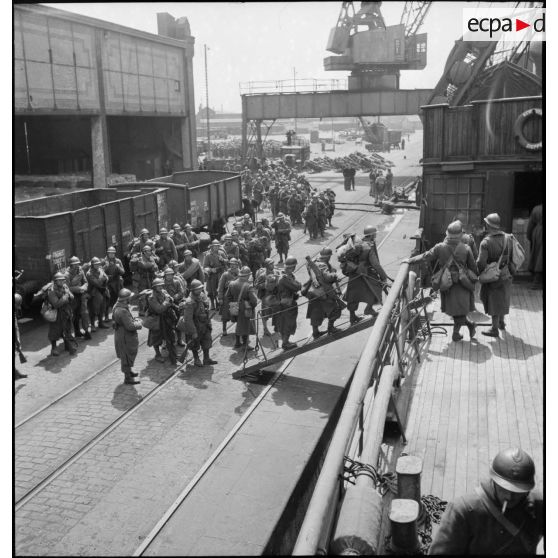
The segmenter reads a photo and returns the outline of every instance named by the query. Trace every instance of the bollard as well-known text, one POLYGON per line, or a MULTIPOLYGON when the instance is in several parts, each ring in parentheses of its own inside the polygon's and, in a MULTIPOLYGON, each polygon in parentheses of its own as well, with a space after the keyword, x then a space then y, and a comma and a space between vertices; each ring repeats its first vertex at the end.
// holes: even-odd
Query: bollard
POLYGON ((417 502, 419 506, 419 516, 418 520, 420 524, 424 519, 425 511, 421 501, 421 488, 422 458, 415 456, 408 455, 399 457, 396 464, 397 482, 397 497, 403 499, 411 499, 417 502))
POLYGON ((420 546, 417 531, 417 522, 419 511, 419 505, 415 500, 409 499, 393 499, 391 505, 389 516, 391 527, 391 540, 392 550, 394 554, 412 554, 418 552, 420 546))

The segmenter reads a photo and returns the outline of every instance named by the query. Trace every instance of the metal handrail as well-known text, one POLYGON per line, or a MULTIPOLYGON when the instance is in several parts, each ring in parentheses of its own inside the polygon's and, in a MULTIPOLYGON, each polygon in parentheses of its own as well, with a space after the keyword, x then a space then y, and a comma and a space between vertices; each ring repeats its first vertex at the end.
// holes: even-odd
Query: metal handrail
MULTIPOLYGON (((389 350, 397 349, 397 363, 402 366, 403 355, 401 334, 397 336, 396 329, 403 326, 403 319, 397 319, 397 327, 393 327, 393 313, 401 302, 407 299, 405 290, 408 276, 409 264, 402 264, 373 327, 371 334, 362 352, 352 380, 346 400, 331 441, 305 517, 293 551, 293 555, 312 555, 323 552, 324 529, 332 524, 332 515, 336 508, 345 458, 363 415, 364 400, 375 370, 384 363, 389 350)), ((407 313, 405 306, 399 305, 399 318, 407 313)), ((407 328, 403 327, 405 339, 407 328)))
POLYGON ((299 79, 295 79, 241 82, 239 85, 240 95, 250 95, 270 93, 301 93, 337 90, 347 90, 348 86, 348 82, 346 78, 338 79, 323 79, 305 78, 299 79))

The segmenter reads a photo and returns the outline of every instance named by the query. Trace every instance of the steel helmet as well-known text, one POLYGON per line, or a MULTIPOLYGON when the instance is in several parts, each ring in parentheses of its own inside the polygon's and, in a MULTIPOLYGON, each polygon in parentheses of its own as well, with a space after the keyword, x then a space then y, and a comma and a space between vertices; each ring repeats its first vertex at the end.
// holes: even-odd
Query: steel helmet
POLYGON ((187 249, 184 253, 185 258, 187 256, 193 256, 193 255, 192 251, 188 250, 187 249))
POLYGON ((63 274, 64 273, 58 272, 54 275, 53 279, 54 281, 61 280, 65 280, 66 278, 67 277, 63 274))
POLYGON ((287 257, 285 260, 285 266, 296 266, 297 264, 297 260, 296 258, 291 256, 292 257, 287 257))
POLYGON ((159 232, 159 234, 168 234, 168 230, 165 228, 161 228, 159 232))
POLYGON ((332 255, 332 249, 328 247, 324 247, 320 252, 320 256, 326 257, 332 255))
POLYGON ((200 281, 195 279, 191 282, 190 286, 190 290, 193 291, 201 289, 205 288, 204 287, 203 283, 200 281))
POLYGON ((81 263, 78 257, 74 256, 72 256, 69 261, 69 263, 70 265, 79 264, 81 263))
POLYGON ((285 217, 283 213, 281 212, 277 214, 277 218, 283 218, 285 217))
POLYGON ((191 230, 192 226, 192 225, 188 223, 187 223, 184 228, 190 228, 191 230))
POLYGON ((244 266, 240 269, 239 274, 239 276, 247 276, 251 275, 251 271, 249 267, 248 266, 244 266))
POLYGON ((166 268, 163 273, 165 275, 173 275, 175 274, 174 270, 170 268, 166 268))
POLYGON ((211 246, 220 246, 220 242, 216 239, 215 239, 211 242, 211 246))
POLYGON ((367 236, 378 233, 377 232, 377 228, 371 225, 367 225, 364 229, 363 233, 365 237, 366 236, 367 236))
POLYGON ((92 266, 97 264, 101 264, 101 260, 97 257, 93 257, 90 262, 91 267, 92 266))
POLYGON ((233 257, 229 259, 229 264, 232 265, 239 265, 239 261, 238 259, 233 257))
POLYGON ((145 228, 140 231, 140 235, 146 234, 150 234, 149 233, 148 229, 145 228))
POLYGON ((533 489, 535 485, 534 477, 535 473, 535 468, 533 460, 526 452, 519 448, 509 448, 498 453, 492 462, 489 473, 491 479, 497 484, 503 488, 512 492, 519 493, 526 493, 533 489))
POLYGON ((111 246, 107 248, 107 253, 116 253, 116 250, 114 246, 111 246))
POLYGON ((461 237, 463 232, 462 225, 461 221, 457 220, 449 224, 446 230, 446 236, 451 239, 451 238, 455 239, 461 237))
POLYGON ((129 289, 123 288, 119 291, 118 296, 118 301, 123 301, 127 300, 132 297, 132 293, 129 289))
POLYGON ((143 248, 142 247, 142 251, 146 251, 147 250, 151 251, 152 249, 150 244, 145 244, 143 248))
POLYGON ((171 268, 174 268, 178 266, 179 265, 177 261, 175 260, 170 260, 168 264, 171 268))
POLYGON ((268 266, 269 265, 274 264, 274 260, 271 258, 266 258, 263 263, 264 263, 264 266, 268 266))
POLYGON ((224 235, 224 239, 225 241, 228 240, 232 240, 232 235, 228 233, 224 235))
POLYGON ((180 225, 177 223, 175 223, 172 228, 174 229, 178 229, 176 228, 180 229, 180 225))
POLYGON ((496 213, 492 213, 487 216, 484 220, 486 224, 490 227, 497 229, 500 229, 501 225, 501 221, 500 216, 496 213))
POLYGON ((160 278, 156 278, 152 283, 152 287, 163 286, 164 284, 164 283, 163 279, 160 278))

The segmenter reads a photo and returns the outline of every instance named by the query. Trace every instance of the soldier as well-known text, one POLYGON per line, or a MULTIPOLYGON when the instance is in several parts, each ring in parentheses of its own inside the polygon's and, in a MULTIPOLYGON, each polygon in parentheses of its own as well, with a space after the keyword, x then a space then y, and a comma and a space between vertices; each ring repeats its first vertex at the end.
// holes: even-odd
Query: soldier
POLYGON ((254 349, 249 344, 249 335, 256 333, 254 322, 255 314, 255 308, 258 302, 254 288, 249 283, 251 272, 247 266, 243 266, 240 271, 238 278, 230 283, 225 295, 229 306, 233 302, 238 304, 238 314, 236 323, 234 348, 239 348, 243 347, 246 352, 254 349))
POLYGON ((240 233, 236 230, 233 230, 231 234, 233 241, 237 244, 239 251, 239 259, 242 266, 248 265, 248 250, 244 238, 244 234, 240 233))
POLYGON ((269 330, 267 324, 269 318, 271 317, 275 333, 278 329, 277 322, 280 309, 280 302, 278 296, 278 284, 280 277, 280 273, 274 269, 274 261, 270 258, 266 258, 263 263, 263 267, 257 271, 254 283, 258 297, 261 301, 261 314, 264 331, 264 335, 271 337, 272 333, 269 330))
POLYGON ((220 312, 222 324, 222 336, 226 336, 227 332, 226 330, 228 321, 236 322, 236 316, 231 316, 229 310, 228 298, 224 297, 230 283, 238 278, 239 270, 239 260, 235 258, 231 258, 229 261, 229 269, 224 271, 220 278, 218 288, 218 299, 220 308, 220 312))
POLYGON ((280 303, 280 312, 278 316, 278 329, 282 337, 282 349, 287 350, 292 349, 297 347, 296 343, 291 343, 288 338, 296 332, 298 309, 296 301, 301 287, 301 283, 297 281, 294 275, 294 271, 297 264, 296 258, 292 257, 288 257, 285 261, 285 268, 277 286, 278 295, 280 303))
POLYGON ((102 268, 102 263, 99 258, 93 257, 90 263, 90 267, 86 275, 88 286, 87 292, 89 296, 89 311, 91 327, 92 332, 96 331, 95 324, 95 320, 98 319, 98 326, 101 330, 109 328, 103 322, 103 318, 105 314, 107 305, 109 301, 108 284, 108 277, 102 268))
POLYGON ((376 228, 369 225, 364 228, 364 239, 360 239, 355 235, 351 235, 347 238, 346 243, 350 239, 353 246, 339 257, 342 272, 349 278, 345 294, 345 299, 350 315, 350 323, 355 324, 363 318, 355 314, 360 302, 367 302, 365 313, 376 315, 377 313, 371 306, 376 303, 381 303, 383 287, 388 278, 379 261, 375 242, 376 228))
POLYGON ((331 228, 332 225, 332 218, 334 214, 335 210, 335 203, 336 195, 331 188, 327 188, 325 194, 326 195, 329 202, 329 205, 327 217, 328 223, 331 228))
POLYGON ((133 372, 132 368, 134 365, 138 350, 139 343, 137 331, 143 327, 140 318, 133 318, 129 305, 133 295, 131 291, 123 288, 119 292, 117 301, 113 309, 113 327, 115 331, 114 340, 116 354, 121 362, 121 370, 124 374, 126 384, 139 384, 138 373, 133 372))
POLYGON ((535 484, 535 466, 530 456, 520 448, 511 448, 499 452, 494 459, 489 471, 489 479, 482 480, 474 493, 459 497, 446 508, 439 527, 429 550, 429 555, 534 555, 537 549, 537 545, 543 535, 545 522, 544 501, 539 491, 533 491, 535 484))
POLYGON ((392 197, 393 193, 393 174, 391 170, 391 168, 388 168, 385 179, 385 197, 388 199, 392 197))
POLYGON ((77 345, 74 337, 72 333, 72 304, 74 296, 67 284, 66 276, 58 271, 54 276, 52 285, 47 290, 47 298, 48 302, 57 312, 56 322, 49 322, 48 338, 51 343, 51 351, 50 356, 59 356, 60 352, 57 349, 57 342, 59 338, 63 337, 65 349, 73 356, 77 351, 77 345))
POLYGON ((225 254, 221 249, 221 246, 218 240, 213 240, 209 251, 205 253, 204 266, 204 272, 207 279, 206 284, 207 294, 211 303, 211 310, 216 310, 216 301, 218 297, 218 286, 220 277, 227 267, 228 260, 225 254))
POLYGON ((192 229, 192 224, 186 224, 184 228, 185 244, 185 250, 191 251, 193 257, 198 258, 199 256, 200 245, 200 241, 198 236, 192 229))
POLYGON ((155 253, 159 259, 158 266, 159 264, 159 269, 164 269, 170 260, 177 260, 178 256, 176 247, 172 239, 168 238, 168 230, 165 228, 161 228, 159 232, 159 239, 155 243, 155 253))
POLYGON ((291 226, 290 222, 286 220, 283 213, 279 213, 276 220, 271 225, 275 233, 275 245, 280 258, 279 263, 283 263, 283 255, 286 260, 288 255, 291 226))
POLYGON ((180 272, 180 264, 175 260, 171 260, 167 266, 174 271, 174 279, 179 281, 181 287, 185 297, 188 295, 188 286, 186 281, 180 272))
POLYGON ((266 257, 265 254, 265 246, 259 238, 252 238, 247 242, 248 256, 248 265, 252 272, 254 280, 257 272, 261 267, 266 257))
MULTIPOLYGON (((173 302, 178 308, 186 296, 186 291, 181 282, 175 275, 174 270, 169 267, 163 271, 164 277, 164 289, 172 298, 173 302)), ((177 346, 183 347, 182 334, 180 330, 176 329, 177 342, 177 346)))
POLYGON ((149 237, 149 233, 148 229, 144 228, 140 232, 139 238, 134 238, 131 243, 130 254, 142 254, 143 248, 147 243, 151 244, 151 241, 149 237))
MULTIPOLYGON (((460 220, 449 224, 446 231, 446 237, 443 242, 435 245, 431 250, 407 260, 410 264, 426 260, 437 260, 437 270, 445 266, 455 278, 459 277, 460 268, 468 270, 477 275, 477 266, 470 248, 462 240, 462 226, 460 220)), ((458 279, 446 290, 441 290, 440 294, 442 311, 453 317, 454 321, 452 340, 459 343, 463 338, 459 331, 463 325, 467 326, 471 340, 476 332, 475 324, 467 319, 467 314, 475 309, 474 300, 474 285, 465 286, 458 279)))
POLYGON ((148 336, 148 346, 153 346, 155 350, 155 359, 160 362, 165 362, 165 359, 160 352, 160 347, 164 341, 167 350, 170 363, 174 366, 177 364, 176 345, 176 335, 175 330, 178 320, 178 312, 176 307, 173 302, 172 298, 164 289, 164 279, 156 278, 152 284, 152 293, 147 297, 148 309, 148 314, 157 316, 159 318, 158 329, 150 329, 148 336))
POLYGON ((239 260, 239 248, 237 243, 233 242, 233 238, 230 233, 226 233, 223 237, 223 247, 222 245, 223 250, 226 254, 228 259, 233 258, 239 260))
POLYGON ((251 231, 254 229, 254 225, 251 218, 249 214, 244 214, 244 215, 241 222, 241 230, 244 231, 251 231))
POLYGON ((212 330, 211 320, 209 316, 209 306, 202 295, 203 289, 203 284, 197 280, 193 280, 191 284, 190 296, 185 301, 183 312, 184 324, 187 346, 180 358, 181 362, 185 361, 188 349, 189 348, 192 352, 194 359, 194 365, 199 367, 217 364, 217 361, 211 359, 209 355, 209 350, 212 345, 212 338, 211 334, 212 330), (201 346, 203 353, 203 365, 199 358, 199 349, 201 346))
MULTIPOLYGON (((151 288, 157 272, 158 270, 158 266, 155 258, 152 254, 152 249, 150 244, 146 244, 142 250, 141 256, 135 254, 130 261, 130 268, 133 272, 133 280, 136 291, 138 293, 146 289, 151 288)), ((143 297, 139 304, 139 315, 141 316, 145 315, 145 312, 147 303, 143 297)))
POLYGON ((256 228, 253 234, 255 238, 259 238, 264 249, 265 257, 270 257, 271 251, 271 234, 269 230, 264 227, 262 220, 256 220, 256 228))
POLYGON ((69 261, 69 267, 65 274, 66 282, 72 295, 71 302, 74 332, 76 338, 83 337, 87 340, 91 340, 90 327, 90 323, 88 307, 88 299, 89 297, 87 293, 88 283, 80 261, 76 256, 72 256, 69 261), (84 330, 83 334, 80 328, 80 321, 84 330))
POLYGON ((501 274, 498 280, 492 283, 481 283, 480 298, 483 304, 485 313, 492 317, 492 328, 481 332, 484 336, 499 337, 499 330, 506 330, 505 317, 509 312, 512 280, 516 270, 513 260, 513 246, 512 239, 501 230, 501 222, 498 213, 489 214, 484 220, 487 236, 480 242, 479 254, 477 262, 478 270, 481 274, 488 264, 500 261, 501 274))
POLYGON ((184 262, 179 266, 180 272, 183 278, 189 287, 192 280, 196 279, 203 283, 205 280, 205 276, 199 260, 193 257, 193 253, 189 250, 184 251, 184 262))
POLYGON ((114 305, 119 295, 120 290, 123 288, 123 276, 125 272, 124 267, 121 260, 116 257, 116 249, 111 245, 107 250, 106 256, 102 263, 103 269, 108 278, 109 302, 106 306, 105 313, 105 321, 109 321, 109 311, 114 305))
POLYGON ((369 195, 370 197, 375 195, 375 186, 377 175, 376 167, 374 166, 373 166, 369 174, 369 185, 370 183, 369 191, 369 195))
POLYGON ((318 330, 324 319, 328 317, 328 325, 327 334, 333 334, 340 330, 334 327, 334 323, 341 315, 341 311, 346 307, 340 298, 340 292, 336 271, 329 262, 333 251, 329 248, 325 247, 320 251, 320 255, 315 262, 317 270, 309 266, 309 270, 310 280, 302 287, 302 294, 308 298, 309 302, 306 316, 310 321, 313 331, 313 336, 315 340, 326 332, 318 330), (315 296, 316 290, 311 288, 312 286, 321 288, 323 296, 315 296))
POLYGON ((173 258, 179 262, 183 261, 183 255, 186 248, 186 237, 184 233, 183 233, 179 224, 177 223, 173 224, 172 240, 175 245, 177 253, 177 258, 173 258))
POLYGON ((383 175, 382 171, 379 171, 375 183, 375 199, 374 203, 377 205, 383 201, 385 192, 386 183, 386 179, 383 175))

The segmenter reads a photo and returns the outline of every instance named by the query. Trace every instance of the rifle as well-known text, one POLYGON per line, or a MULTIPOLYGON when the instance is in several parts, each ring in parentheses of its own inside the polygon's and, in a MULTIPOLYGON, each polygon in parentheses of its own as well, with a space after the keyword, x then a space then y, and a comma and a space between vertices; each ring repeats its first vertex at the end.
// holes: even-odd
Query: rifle
POLYGON ((318 291, 316 294, 316 298, 323 300, 329 298, 334 299, 344 305, 338 295, 335 291, 333 285, 328 284, 323 278, 322 272, 315 263, 309 256, 306 256, 308 271, 312 282, 312 286, 318 291))

